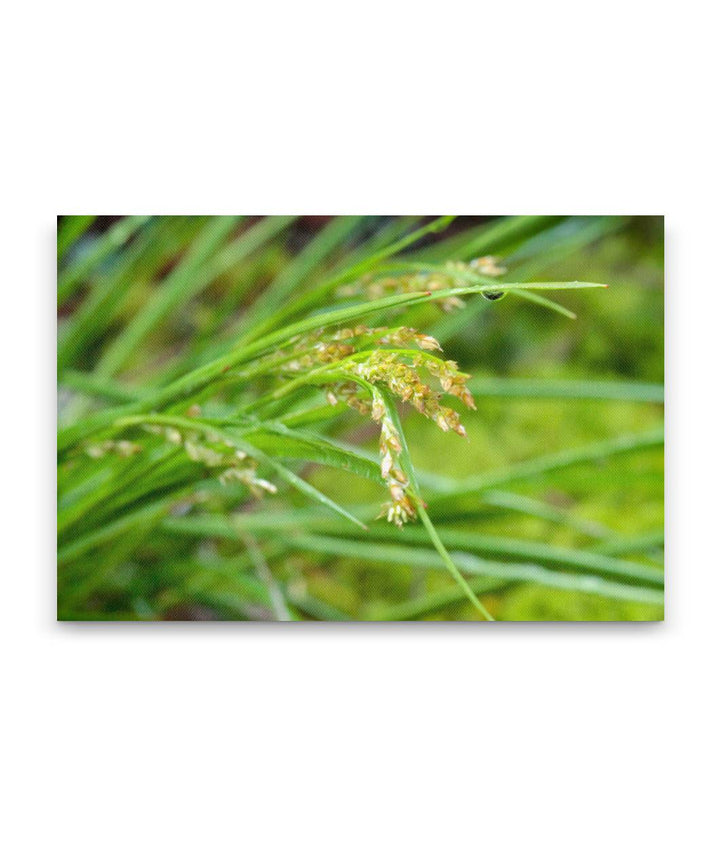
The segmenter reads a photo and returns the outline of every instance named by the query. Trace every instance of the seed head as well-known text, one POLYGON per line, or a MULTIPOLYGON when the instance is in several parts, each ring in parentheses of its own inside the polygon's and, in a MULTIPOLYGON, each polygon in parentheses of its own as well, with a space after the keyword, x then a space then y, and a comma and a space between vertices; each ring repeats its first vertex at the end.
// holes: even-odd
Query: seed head
POLYGON ((485 276, 498 276, 506 273, 507 269, 498 265, 498 261, 497 257, 491 256, 486 256, 470 260, 468 267, 485 276))
POLYGON ((416 515, 415 509, 406 495, 398 499, 393 498, 392 501, 384 504, 379 517, 385 517, 388 522, 393 523, 400 528, 410 520, 415 519, 416 515))
MULTIPOLYGON (((399 526, 415 517, 415 507, 407 492, 409 482, 401 461, 402 446, 398 432, 387 412, 383 392, 388 391, 399 400, 408 403, 445 432, 452 431, 463 437, 467 436, 458 413, 441 403, 441 394, 453 395, 473 410, 475 405, 466 385, 469 375, 459 371, 457 362, 442 359, 434 353, 443 349, 435 338, 410 327, 369 327, 359 325, 329 332, 322 329, 294 340, 289 351, 272 357, 271 370, 293 375, 312 372, 312 384, 324 386, 327 400, 332 406, 342 401, 380 425, 380 471, 393 500, 382 511, 388 520, 399 526), (329 376, 327 385, 323 384, 324 372, 329 376)), ((363 287, 371 290, 373 296, 392 288, 416 292, 422 288, 433 290, 451 287, 461 272, 468 273, 469 265, 459 263, 447 266, 447 272, 388 278, 375 282, 363 279, 363 287)))

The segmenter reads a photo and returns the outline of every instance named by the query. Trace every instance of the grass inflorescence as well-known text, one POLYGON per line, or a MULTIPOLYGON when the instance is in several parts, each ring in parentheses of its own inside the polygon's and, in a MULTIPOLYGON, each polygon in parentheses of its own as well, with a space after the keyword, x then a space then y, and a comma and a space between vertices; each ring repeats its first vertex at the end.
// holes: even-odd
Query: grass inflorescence
MULTIPOLYGON (((444 235, 454 218, 378 223, 370 235, 364 218, 332 218, 296 255, 282 256, 298 218, 125 218, 105 225, 90 218, 63 218, 59 234, 59 379, 61 407, 58 441, 58 610, 63 618, 146 618, 211 615, 234 618, 420 617, 466 598, 480 618, 493 618, 482 597, 524 581, 591 592, 622 600, 656 602, 661 583, 656 574, 623 567, 620 559, 597 552, 584 564, 530 547, 527 564, 517 565, 512 548, 488 553, 487 542, 466 542, 435 516, 435 505, 461 509, 464 497, 482 491, 483 474, 444 480, 441 457, 433 475, 417 471, 400 413, 416 411, 442 431, 472 439, 460 413, 476 411, 473 389, 493 392, 492 379, 484 387, 443 351, 441 316, 472 319, 479 299, 491 312, 500 297, 531 299, 565 317, 574 313, 542 295, 604 286, 594 282, 515 280, 511 263, 482 251, 521 247, 555 226, 555 219, 518 218, 460 230, 444 235), (425 533, 412 548, 399 531, 397 544, 408 567, 435 569, 429 548, 449 577, 443 596, 414 591, 400 604, 346 613, 337 603, 308 592, 308 559, 324 553, 380 563, 391 547, 384 525, 425 533), (387 497, 372 508, 321 487, 313 475, 319 465, 384 486, 387 497), (376 453, 354 445, 351 436, 368 431, 375 433, 376 453), (485 246, 487 235, 497 234, 498 248, 485 246), (452 539, 463 546, 462 554, 453 553, 452 539)), ((513 395, 507 384, 496 395, 513 395)))

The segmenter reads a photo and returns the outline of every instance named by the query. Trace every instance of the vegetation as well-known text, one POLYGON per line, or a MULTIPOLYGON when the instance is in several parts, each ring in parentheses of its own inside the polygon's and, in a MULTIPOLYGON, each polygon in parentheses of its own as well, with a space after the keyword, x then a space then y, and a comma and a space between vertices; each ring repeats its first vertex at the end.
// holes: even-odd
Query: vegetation
POLYGON ((662 222, 654 218, 511 217, 507 218, 67 217, 58 225, 58 615, 64 619, 318 619, 651 620, 663 617, 662 222))

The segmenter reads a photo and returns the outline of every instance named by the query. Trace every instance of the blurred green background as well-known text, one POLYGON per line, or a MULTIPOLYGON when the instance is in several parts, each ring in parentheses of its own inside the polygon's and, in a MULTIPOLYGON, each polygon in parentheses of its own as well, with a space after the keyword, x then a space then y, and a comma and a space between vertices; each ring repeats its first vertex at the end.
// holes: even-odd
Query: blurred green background
MULTIPOLYGON (((440 339, 445 355, 470 373, 478 411, 461 413, 470 439, 444 434, 414 411, 402 412, 415 465, 427 478, 430 517, 457 532, 490 537, 487 555, 493 557, 493 538, 510 537, 663 567, 663 451, 661 443, 640 444, 572 464, 512 472, 513 466, 646 434, 663 425, 663 220, 655 217, 460 217, 444 234, 430 236, 407 255, 415 261, 463 258, 476 246, 502 258, 507 280, 607 282, 609 288, 550 295, 577 315, 576 320, 511 296, 494 303, 473 295, 464 308, 448 314, 430 303, 406 312, 402 320, 440 339), (444 501, 442 480, 479 480, 479 490, 444 501)), ((265 287, 290 271, 316 282, 374 242, 405 233, 426 218, 244 218, 211 240, 212 217, 96 218, 67 217, 59 220, 59 424, 67 424, 107 402, 114 383, 120 401, 124 390, 163 384, 228 347, 265 287), (158 293, 158 283, 179 276, 181 300, 158 308, 154 324, 128 340, 124 335, 158 293), (330 227, 339 231, 331 248, 321 259, 313 249, 330 227), (190 265, 199 237, 206 236, 207 252, 190 265), (228 253, 227 247, 244 240, 244 252, 228 253), (100 378, 104 393, 92 391, 100 378)), ((445 596, 452 587, 445 570, 395 560, 334 556, 312 548, 283 549, 270 534, 254 543, 221 536, 187 537, 163 527, 161 518, 97 572, 97 554, 59 562, 59 615, 65 618, 270 619, 266 595, 248 579, 229 579, 212 571, 215 565, 258 547, 299 618, 404 618, 403 605, 416 604, 415 617, 431 620, 476 618, 471 604, 445 596)), ((656 620, 663 616, 663 606, 515 581, 484 594, 483 601, 498 620, 656 620)), ((386 499, 383 487, 339 471, 309 464, 297 471, 340 504, 360 508, 379 506, 386 499)), ((226 494, 207 492, 186 502, 219 517, 239 509, 281 515, 308 507, 307 498, 289 491, 259 502, 229 504, 226 494)), ((377 428, 349 411, 323 426, 333 435, 377 454, 377 428)), ((413 524, 400 532, 379 520, 370 527, 388 545, 416 544, 413 524)), ((188 510, 180 503, 171 512, 180 519, 188 510)), ((295 515, 299 536, 309 534, 295 515)))

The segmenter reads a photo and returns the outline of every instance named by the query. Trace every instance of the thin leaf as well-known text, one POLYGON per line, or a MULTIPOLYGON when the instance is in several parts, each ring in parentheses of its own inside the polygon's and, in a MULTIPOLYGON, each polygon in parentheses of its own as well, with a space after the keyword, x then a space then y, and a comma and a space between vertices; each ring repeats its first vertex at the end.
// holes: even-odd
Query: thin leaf
POLYGON ((252 445, 232 431, 225 431, 224 435, 233 440, 234 444, 256 460, 272 469, 277 475, 310 498, 330 509, 362 529, 368 529, 365 524, 309 483, 271 457, 252 445))
POLYGON ((259 579, 263 582, 269 592, 271 604, 276 617, 279 621, 292 621, 293 617, 288 608, 284 594, 274 577, 257 542, 252 535, 246 534, 243 538, 259 579))
POLYGON ((565 217, 529 216, 512 216, 489 222, 473 229, 465 230, 459 234, 445 239, 411 254, 412 260, 429 262, 442 261, 449 258, 467 260, 476 256, 505 254, 530 238, 551 228, 559 222, 564 221, 565 217))
MULTIPOLYGON (((468 574, 480 576, 493 580, 495 585, 500 581, 528 582, 547 587, 595 594, 635 602, 643 602, 661 605, 664 601, 663 591, 650 587, 629 585, 592 575, 554 571, 535 564, 504 563, 484 560, 468 553, 452 551, 451 560, 455 566, 468 574)), ((307 535, 288 533, 282 538, 296 549, 330 555, 359 559, 369 562, 387 565, 402 565, 438 569, 447 568, 447 562, 437 551, 422 547, 405 546, 318 535, 307 535)))
POLYGON ((664 387, 660 384, 645 383, 638 381, 616 381, 561 379, 522 379, 497 377, 491 378, 473 377, 468 383, 468 387, 473 394, 482 397, 537 398, 583 400, 629 401, 643 403, 664 403, 664 387))
POLYGON ((438 554, 465 594, 485 620, 493 622, 493 618, 469 586, 446 549, 426 511, 420 492, 409 451, 400 420, 393 400, 387 392, 380 391, 386 411, 396 430, 402 449, 401 453, 404 469, 409 479, 414 495, 414 499, 418 515, 426 529, 438 554))
MULTIPOLYGON (((545 297, 523 289, 519 289, 512 292, 515 296, 549 309, 573 320, 577 320, 577 315, 573 312, 562 305, 545 297)), ((502 290, 500 283, 497 289, 502 290)))
POLYGON ((561 524, 591 537, 598 538, 609 537, 614 533, 607 527, 594 521, 587 521, 557 506, 514 493, 503 491, 488 491, 481 496, 483 502, 490 505, 515 511, 555 523, 561 524))
POLYGON ((627 435, 603 441, 579 448, 566 450, 546 455, 457 481, 452 489, 439 491, 432 501, 436 502, 460 499, 481 493, 487 489, 511 482, 523 480, 570 467, 608 457, 627 454, 662 446, 664 441, 664 428, 661 426, 640 434, 627 435))
POLYGON ((266 288, 252 305, 242 320, 242 326, 253 331, 254 336, 261 335, 273 326, 272 313, 292 296, 296 299, 302 286, 325 258, 342 243, 357 229, 363 218, 356 217, 336 217, 285 266, 273 282, 266 288))
POLYGON ((150 218, 146 216, 133 216, 124 218, 116 223, 106 232, 95 240, 91 246, 85 252, 58 274, 58 305, 64 304, 82 284, 88 273, 99 265, 109 256, 131 238, 150 218))
POLYGON ((334 467, 382 484, 383 482, 378 462, 372 456, 356 451, 352 451, 331 440, 315 435, 293 431, 282 426, 262 423, 261 429, 243 434, 248 441, 265 452, 279 458, 300 460, 334 467))
MULTIPOLYGON (((466 594, 454 586, 443 590, 409 600, 402 603, 373 608, 363 615, 363 620, 376 621, 410 621, 422 619, 428 616, 462 604, 466 601, 466 594)), ((508 588, 513 585, 512 581, 480 577, 468 579, 468 585, 476 595, 490 594, 499 592, 508 588)))
POLYGON ((663 529, 654 531, 632 535, 617 535, 593 546, 594 551, 610 556, 620 556, 635 553, 641 553, 664 546, 665 538, 663 529))
POLYGON ((70 247, 86 232, 96 219, 96 215, 84 216, 71 215, 59 218, 57 237, 57 255, 58 261, 64 258, 70 247))
POLYGON ((272 318, 273 323, 278 324, 290 317, 309 311, 318 305, 324 303, 327 296, 341 284, 356 278, 378 266, 381 261, 397 254, 407 247, 417 242, 427 235, 439 232, 446 228, 455 218, 451 216, 441 217, 384 247, 354 264, 342 270, 337 274, 319 285, 284 309, 274 314, 272 318))
POLYGON ((88 284, 88 290, 80 306, 60 327, 58 333, 58 373, 61 377, 67 367, 82 359, 94 343, 103 339, 117 314, 119 307, 139 278, 144 281, 151 278, 167 261, 167 244, 171 237, 177 237, 175 226, 163 217, 151 221, 127 247, 123 248, 107 271, 96 272, 88 284))
MULTIPOLYGON (((566 569, 589 571, 601 575, 662 587, 663 583, 663 574, 655 568, 636 562, 631 562, 595 552, 564 547, 528 540, 456 530, 440 527, 440 536, 445 544, 452 549, 466 550, 484 557, 499 557, 526 560, 548 566, 556 566, 566 569)), ((427 543, 427 538, 421 530, 409 527, 402 533, 402 540, 411 543, 427 543)))
POLYGON ((197 276, 200 268, 216 251, 239 221, 239 217, 213 217, 196 239, 186 255, 165 280, 155 291, 140 312, 136 314, 104 354, 95 371, 102 376, 110 376, 123 366, 139 345, 163 319, 207 284, 207 280, 197 276))

